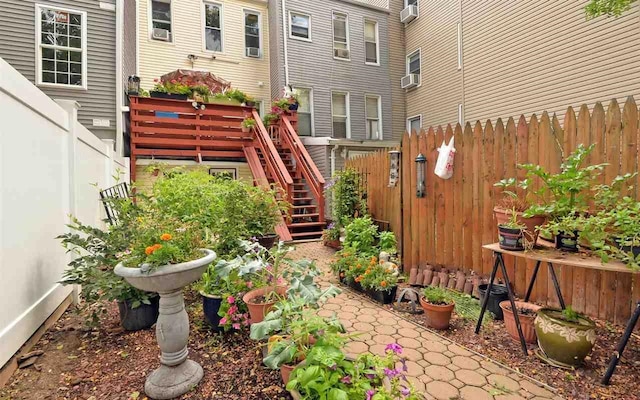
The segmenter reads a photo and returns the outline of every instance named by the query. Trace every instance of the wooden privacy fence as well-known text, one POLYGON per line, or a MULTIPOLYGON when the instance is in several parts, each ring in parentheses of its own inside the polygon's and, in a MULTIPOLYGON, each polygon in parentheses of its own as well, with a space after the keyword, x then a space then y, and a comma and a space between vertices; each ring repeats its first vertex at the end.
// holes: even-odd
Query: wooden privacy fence
MULTIPOLYGON (((563 159, 581 143, 587 145, 597 143, 587 163, 609 163, 599 182, 608 184, 616 175, 637 171, 640 160, 638 145, 640 138, 638 107, 631 96, 621 108, 614 99, 606 109, 598 102, 591 112, 585 104, 576 112, 569 107, 561 125, 557 117, 546 112, 526 118, 480 122, 433 128, 403 137, 401 163, 402 254, 405 271, 413 266, 440 265, 450 269, 472 270, 481 275, 489 275, 492 265, 492 254, 480 246, 498 241, 493 209, 502 196, 500 189, 493 186, 495 182, 508 177, 524 178, 524 171, 517 168, 518 164, 537 163, 554 172, 558 172, 563 159), (437 149, 444 140, 448 141, 453 135, 456 151, 453 177, 448 180, 439 179, 433 172, 438 154, 437 149), (426 156, 426 197, 416 198, 416 157, 420 152, 426 156)), ((565 301, 581 312, 620 323, 626 322, 636 300, 640 298, 640 276, 630 274, 589 270, 558 265, 557 271, 565 301)), ((369 175, 368 186, 375 189, 370 191, 368 201, 377 213, 376 204, 389 202, 384 186, 388 180, 388 162, 383 155, 378 154, 356 160, 359 169, 380 168, 380 172, 369 175)), ((517 263, 511 258, 506 260, 509 275, 518 295, 523 297, 535 263, 517 263)), ((533 291, 532 300, 558 306, 552 282, 545 273, 540 273, 533 291)), ((633 196, 637 195, 637 189, 627 189, 633 196)), ((637 176, 632 184, 637 188, 639 183, 637 176)))
POLYGON ((387 150, 381 150, 365 156, 361 156, 347 161, 345 167, 357 170, 361 175, 363 190, 367 197, 367 205, 370 213, 375 220, 389 226, 389 230, 394 231, 398 244, 398 248, 402 249, 402 218, 401 195, 401 185, 400 181, 394 186, 389 187, 390 163, 390 156, 387 150))

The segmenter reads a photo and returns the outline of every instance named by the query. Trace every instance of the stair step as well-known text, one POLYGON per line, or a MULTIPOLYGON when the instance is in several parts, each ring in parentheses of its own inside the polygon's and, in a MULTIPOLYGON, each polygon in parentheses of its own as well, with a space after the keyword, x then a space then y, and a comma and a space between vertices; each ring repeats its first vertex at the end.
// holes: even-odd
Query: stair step
POLYGON ((318 213, 307 213, 305 214, 292 214, 291 217, 292 219, 301 218, 314 218, 319 217, 320 214, 318 213))
POLYGON ((299 228, 308 227, 323 226, 327 223, 323 222, 304 222, 298 223, 294 222, 286 225, 290 228, 299 228))
POLYGON ((303 209, 314 208, 318 208, 318 206, 314 204, 310 204, 306 205, 293 205, 293 209, 303 209))
POLYGON ((311 231, 309 232, 299 232, 291 233, 292 238, 294 239, 303 237, 305 238, 314 237, 318 237, 322 236, 322 231, 311 231))
POLYGON ((314 198, 308 197, 301 197, 295 198, 294 196, 293 200, 296 201, 312 201, 313 199, 314 198))
POLYGON ((294 194, 299 193, 308 193, 309 191, 305 189, 294 189, 293 192, 294 194))

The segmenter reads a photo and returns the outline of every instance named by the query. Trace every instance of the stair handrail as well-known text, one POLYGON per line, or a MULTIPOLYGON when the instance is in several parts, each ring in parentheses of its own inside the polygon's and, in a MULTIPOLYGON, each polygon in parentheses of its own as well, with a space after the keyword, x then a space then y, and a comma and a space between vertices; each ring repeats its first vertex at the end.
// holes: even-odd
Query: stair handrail
POLYGON ((296 167, 300 169, 304 177, 307 181, 318 202, 321 220, 324 220, 324 190, 325 180, 312 159, 296 132, 287 116, 283 114, 282 120, 280 136, 291 150, 291 152, 296 161, 296 167))
POLYGON ((293 180, 279 154, 264 125, 259 115, 256 110, 252 110, 252 116, 256 123, 255 127, 253 129, 257 144, 260 148, 265 159, 266 167, 268 171, 274 179, 285 191, 287 195, 287 199, 291 204, 292 200, 293 180))

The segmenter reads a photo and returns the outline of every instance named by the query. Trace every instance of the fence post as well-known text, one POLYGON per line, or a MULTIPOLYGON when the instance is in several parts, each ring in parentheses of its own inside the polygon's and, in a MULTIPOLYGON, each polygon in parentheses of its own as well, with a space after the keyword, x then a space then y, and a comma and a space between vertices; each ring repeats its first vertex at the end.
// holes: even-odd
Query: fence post
MULTIPOLYGON (((77 135, 76 128, 78 111, 80 104, 73 100, 55 99, 56 103, 62 107, 69 115, 68 126, 67 156, 68 182, 68 214, 73 215, 77 215, 77 173, 76 166, 77 144, 77 135)), ((74 285, 72 294, 74 304, 79 304, 79 297, 81 289, 79 285, 74 285)), ((72 253, 69 253, 69 262, 73 257, 72 253)))

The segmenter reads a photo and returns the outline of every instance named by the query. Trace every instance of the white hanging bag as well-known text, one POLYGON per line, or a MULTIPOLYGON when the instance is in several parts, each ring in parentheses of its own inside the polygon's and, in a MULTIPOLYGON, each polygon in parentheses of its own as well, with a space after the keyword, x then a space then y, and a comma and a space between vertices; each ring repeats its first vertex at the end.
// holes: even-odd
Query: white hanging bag
POLYGON ((447 145, 443 140, 441 147, 438 149, 439 155, 436 164, 434 172, 437 176, 443 179, 447 179, 451 178, 453 174, 453 170, 454 156, 456 151, 454 147, 454 137, 452 137, 447 145))

